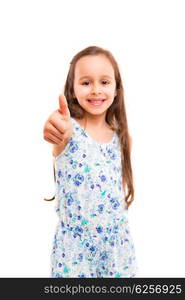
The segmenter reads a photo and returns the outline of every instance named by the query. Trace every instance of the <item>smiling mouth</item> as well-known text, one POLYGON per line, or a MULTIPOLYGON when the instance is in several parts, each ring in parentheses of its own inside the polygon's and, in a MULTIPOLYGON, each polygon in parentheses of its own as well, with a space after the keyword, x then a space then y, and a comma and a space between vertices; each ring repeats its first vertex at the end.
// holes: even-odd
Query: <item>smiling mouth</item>
POLYGON ((105 100, 106 99, 88 99, 87 101, 91 104, 95 106, 97 106, 102 105, 105 100))

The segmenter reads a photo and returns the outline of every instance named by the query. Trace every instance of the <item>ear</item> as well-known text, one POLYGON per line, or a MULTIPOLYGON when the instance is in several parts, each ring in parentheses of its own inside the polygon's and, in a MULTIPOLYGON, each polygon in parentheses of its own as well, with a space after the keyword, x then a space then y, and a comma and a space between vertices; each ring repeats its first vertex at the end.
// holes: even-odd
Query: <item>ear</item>
POLYGON ((115 89, 114 97, 118 96, 117 95, 117 90, 115 89))

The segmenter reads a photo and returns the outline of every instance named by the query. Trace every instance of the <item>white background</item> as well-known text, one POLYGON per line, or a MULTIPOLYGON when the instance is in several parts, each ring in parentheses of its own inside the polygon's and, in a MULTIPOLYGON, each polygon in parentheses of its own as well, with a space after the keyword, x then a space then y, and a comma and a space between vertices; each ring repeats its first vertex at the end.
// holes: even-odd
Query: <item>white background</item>
POLYGON ((69 0, 61 1, 57 0, 15 1, 5 0, 0 2, 0 121, 1 137, 0 174, 1 194, 0 225, 1 232, 0 261, 0 277, 50 277, 50 252, 56 224, 58 220, 54 210, 55 203, 42 201, 44 197, 53 197, 54 187, 52 163, 52 145, 43 140, 43 125, 51 113, 58 108, 58 95, 62 92, 70 61, 77 52, 88 46, 95 45, 106 48, 112 52, 119 64, 123 79, 128 121, 131 135, 133 140, 132 163, 135 181, 135 200, 129 211, 130 228, 134 240, 139 267, 138 277, 185 277, 185 245, 184 236, 185 220, 184 216, 185 208, 185 178, 184 174, 185 166, 184 119, 185 109, 185 51, 184 38, 185 18, 184 1, 145 0, 135 1, 81 0, 75 1, 69 0))

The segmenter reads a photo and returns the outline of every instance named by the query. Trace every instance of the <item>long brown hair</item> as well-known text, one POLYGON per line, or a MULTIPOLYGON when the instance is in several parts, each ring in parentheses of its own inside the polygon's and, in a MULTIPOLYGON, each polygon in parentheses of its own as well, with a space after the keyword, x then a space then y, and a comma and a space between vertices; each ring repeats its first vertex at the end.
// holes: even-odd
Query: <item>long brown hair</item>
MULTIPOLYGON (((68 73, 64 88, 64 94, 67 100, 70 113, 72 118, 83 119, 85 114, 84 110, 79 104, 74 94, 74 80, 75 68, 77 61, 81 58, 85 56, 92 55, 105 55, 109 60, 113 67, 115 75, 116 87, 117 95, 116 95, 112 104, 108 109, 106 115, 106 121, 112 129, 116 131, 118 135, 121 147, 121 154, 122 172, 123 184, 124 192, 127 188, 127 194, 125 193, 125 198, 127 209, 134 199, 134 189, 133 176, 131 162, 131 141, 128 128, 126 112, 124 100, 124 91, 121 77, 118 65, 116 61, 111 52, 107 50, 100 47, 95 46, 91 46, 84 49, 75 55, 70 63, 70 67, 68 73)), ((47 200, 54 200, 55 196, 51 199, 44 199, 47 200)), ((55 169, 54 171, 54 177, 55 175, 55 169)))

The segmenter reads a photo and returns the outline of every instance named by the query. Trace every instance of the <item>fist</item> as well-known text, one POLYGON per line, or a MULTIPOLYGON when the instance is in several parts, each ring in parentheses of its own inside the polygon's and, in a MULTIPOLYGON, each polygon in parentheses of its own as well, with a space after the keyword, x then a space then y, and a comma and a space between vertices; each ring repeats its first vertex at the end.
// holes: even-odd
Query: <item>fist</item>
POLYGON ((70 139, 72 135, 72 126, 70 116, 70 110, 69 112, 67 101, 64 95, 60 95, 59 98, 59 109, 58 109, 51 114, 45 123, 43 132, 44 138, 46 141, 59 146, 64 142, 70 139))

